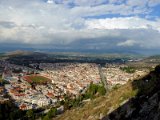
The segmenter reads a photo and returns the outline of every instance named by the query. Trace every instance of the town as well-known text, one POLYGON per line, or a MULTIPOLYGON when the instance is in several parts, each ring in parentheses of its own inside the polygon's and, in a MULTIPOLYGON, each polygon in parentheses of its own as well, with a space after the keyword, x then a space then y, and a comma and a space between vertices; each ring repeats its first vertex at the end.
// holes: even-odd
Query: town
MULTIPOLYGON (((37 109, 46 106, 56 106, 57 103, 65 100, 64 97, 66 95, 70 95, 73 99, 79 96, 80 94, 85 92, 91 83, 95 84, 99 84, 103 83, 100 72, 104 75, 106 84, 111 87, 118 84, 121 85, 125 84, 128 81, 144 75, 148 73, 147 69, 136 70, 136 71, 132 73, 128 73, 120 68, 127 66, 123 64, 119 65, 111 64, 107 64, 102 67, 101 65, 94 63, 38 63, 33 63, 29 64, 30 67, 22 65, 17 65, 1 59, 0 64, 2 79, 8 83, 1 87, 1 93, 6 92, 14 102, 17 107, 22 110, 37 109), (99 71, 99 67, 101 67, 103 71, 99 71), (38 68, 34 66, 38 66, 39 70, 38 68)), ((7 100, 9 99, 3 98, 1 95, 1 100, 7 100)))

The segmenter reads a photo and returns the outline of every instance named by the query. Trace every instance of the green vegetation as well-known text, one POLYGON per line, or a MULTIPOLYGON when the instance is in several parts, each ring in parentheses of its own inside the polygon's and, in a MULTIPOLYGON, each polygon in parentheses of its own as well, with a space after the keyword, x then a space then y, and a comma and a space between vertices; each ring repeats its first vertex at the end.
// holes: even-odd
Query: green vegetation
POLYGON ((32 120, 34 120, 34 111, 31 109, 27 111, 26 114, 27 118, 28 118, 32 120))
POLYGON ((27 76, 28 80, 29 79, 34 83, 45 83, 49 81, 49 79, 42 76, 32 75, 31 76, 27 76))
POLYGON ((13 120, 17 119, 22 118, 25 116, 25 111, 22 111, 17 108, 11 101, 7 101, 9 102, 1 103, 0 106, 0 120, 9 120, 7 119, 12 120, 13 120))
POLYGON ((14 101, 6 101, 8 102, 0 103, 0 120, 34 120, 38 118, 39 118, 40 114, 36 114, 38 113, 36 112, 40 110, 29 109, 31 110, 23 111, 21 110, 17 107, 15 105, 13 102, 14 101))
POLYGON ((105 95, 106 91, 103 85, 100 85, 91 83, 89 87, 84 96, 86 100, 87 99, 92 98, 90 99, 97 97, 95 96, 100 96, 105 95))
POLYGON ((51 120, 51 118, 55 117, 57 113, 57 109, 53 107, 53 108, 50 109, 48 113, 44 116, 42 120, 51 120))
POLYGON ((64 105, 64 109, 67 110, 69 109, 78 107, 82 105, 82 100, 86 99, 81 95, 74 99, 70 98, 71 97, 67 95, 66 94, 65 99, 64 101, 60 101, 62 102, 59 104, 64 105))
POLYGON ((117 84, 113 86, 112 89, 112 90, 116 90, 122 85, 119 84, 117 84))
POLYGON ((0 85, 9 84, 9 82, 2 79, 2 76, 0 76, 0 85))
POLYGON ((131 67, 120 67, 121 70, 126 72, 129 73, 134 73, 135 72, 135 68, 131 67))
POLYGON ((89 99, 93 99, 99 96, 101 96, 105 95, 106 91, 103 85, 100 85, 91 83, 85 94, 82 94, 77 97, 74 99, 70 98, 70 96, 66 95, 65 98, 66 99, 59 104, 64 105, 64 109, 67 110, 73 108, 79 107, 83 105, 82 102, 84 100, 89 99))

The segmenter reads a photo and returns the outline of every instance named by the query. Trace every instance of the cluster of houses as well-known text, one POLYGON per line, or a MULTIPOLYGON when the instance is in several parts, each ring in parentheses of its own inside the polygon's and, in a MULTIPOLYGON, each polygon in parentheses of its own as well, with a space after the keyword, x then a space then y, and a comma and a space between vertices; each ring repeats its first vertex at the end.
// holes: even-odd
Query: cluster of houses
POLYGON ((107 83, 111 85, 112 86, 118 84, 122 85, 129 81, 129 80, 133 80, 139 77, 146 75, 148 72, 148 70, 147 69, 135 70, 135 72, 133 73, 128 73, 120 69, 122 67, 126 67, 128 66, 120 65, 116 66, 114 65, 110 65, 106 67, 103 67, 103 73, 107 81, 107 83))
POLYGON ((11 83, 5 85, 5 88, 13 100, 15 100, 16 105, 21 109, 25 110, 26 109, 36 109, 43 106, 52 105, 56 104, 57 100, 56 95, 58 96, 55 91, 53 87, 49 84, 44 86, 45 85, 36 85, 33 89, 32 86, 30 84, 23 80, 21 78, 20 82, 17 77, 17 79, 14 78, 9 81, 11 83))
POLYGON ((23 110, 32 109, 36 109, 43 106, 53 105, 53 106, 59 101, 65 100, 64 99, 64 95, 68 94, 74 97, 78 96, 80 93, 84 92, 91 82, 96 83, 100 83, 100 78, 98 68, 99 67, 95 64, 83 63, 54 63, 56 64, 48 63, 42 63, 41 62, 40 67, 43 71, 39 71, 39 75, 47 78, 51 81, 50 82, 46 84, 35 84, 34 86, 29 82, 24 79, 28 74, 29 71, 32 71, 32 69, 22 66, 11 64, 7 63, 9 64, 6 64, 4 69, 3 76, 4 79, 9 82, 9 84, 5 84, 5 88, 8 93, 15 102, 15 103, 19 108, 23 110), (18 70, 20 69, 22 70, 17 73, 12 71, 16 69, 18 70))
MULTIPOLYGON (((100 66, 94 63, 41 63, 37 63, 39 66, 39 71, 29 67, 12 64, 2 61, 4 62, 0 62, 0 67, 3 68, 2 72, 1 72, 3 79, 9 82, 9 84, 5 84, 5 90, 6 90, 11 97, 15 102, 15 103, 20 109, 24 110, 31 109, 35 109, 39 108, 43 106, 53 105, 54 106, 58 102, 64 100, 64 96, 67 94, 71 95, 71 96, 75 97, 84 92, 90 84, 91 83, 97 84, 102 82, 101 81, 99 67, 100 66), (44 77, 50 80, 50 82, 43 84, 34 84, 34 86, 24 78, 27 78, 24 76, 27 76, 31 74, 36 74, 32 71, 37 71, 39 75, 44 77)), ((102 70, 103 73, 106 78, 107 82, 111 85, 120 84, 125 84, 128 80, 136 78, 137 76, 141 76, 147 73, 146 72, 145 70, 136 70, 136 72, 132 74, 127 73, 121 70, 120 66, 116 66, 112 65, 112 66, 103 67, 102 70)), ((4 88, 0 88, 1 92, 4 88)))
POLYGON ((99 74, 98 65, 93 63, 53 63, 55 64, 49 63, 41 63, 40 66, 41 69, 43 69, 43 72, 41 72, 41 75, 45 76, 51 79, 53 84, 55 84, 63 89, 63 91, 64 91, 71 94, 77 95, 90 85, 91 81, 92 82, 96 84, 101 82, 100 76, 99 74))

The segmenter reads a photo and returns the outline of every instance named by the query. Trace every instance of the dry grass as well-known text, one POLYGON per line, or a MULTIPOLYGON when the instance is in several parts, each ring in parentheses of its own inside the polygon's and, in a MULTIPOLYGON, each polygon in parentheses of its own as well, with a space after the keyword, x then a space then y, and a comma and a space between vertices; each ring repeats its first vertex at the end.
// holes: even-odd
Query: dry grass
POLYGON ((95 99, 85 104, 83 107, 70 110, 66 111, 65 113, 61 115, 56 118, 53 119, 57 120, 95 120, 99 119, 100 114, 106 115, 110 112, 111 112, 117 108, 125 101, 137 95, 138 90, 133 90, 131 81, 130 83, 129 81, 126 85, 124 85, 117 89, 110 92, 107 96, 103 96, 95 99))

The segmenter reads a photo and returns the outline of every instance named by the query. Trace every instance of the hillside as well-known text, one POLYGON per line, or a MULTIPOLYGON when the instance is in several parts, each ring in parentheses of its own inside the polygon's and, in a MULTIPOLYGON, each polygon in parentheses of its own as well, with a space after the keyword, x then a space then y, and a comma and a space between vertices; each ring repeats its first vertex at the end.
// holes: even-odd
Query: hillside
POLYGON ((117 89, 111 91, 108 95, 97 98, 85 104, 84 106, 66 111, 65 113, 53 119, 58 120, 97 120, 101 119, 106 120, 138 120, 149 120, 153 119, 158 120, 160 119, 160 79, 160 66, 157 66, 153 72, 152 70, 149 74, 142 78, 137 80, 131 81, 117 89))
POLYGON ((17 51, 6 52, 5 55, 8 56, 13 56, 24 55, 28 55, 32 53, 33 52, 19 50, 15 50, 17 51))

